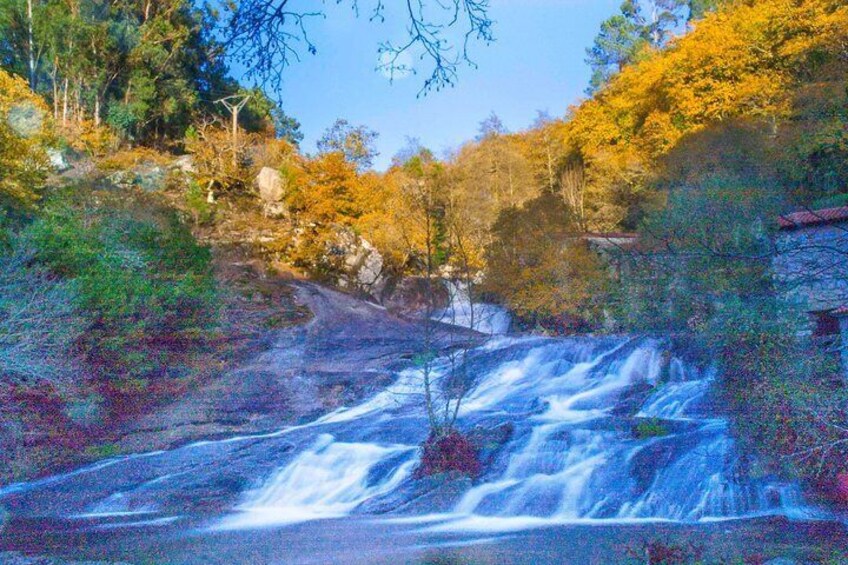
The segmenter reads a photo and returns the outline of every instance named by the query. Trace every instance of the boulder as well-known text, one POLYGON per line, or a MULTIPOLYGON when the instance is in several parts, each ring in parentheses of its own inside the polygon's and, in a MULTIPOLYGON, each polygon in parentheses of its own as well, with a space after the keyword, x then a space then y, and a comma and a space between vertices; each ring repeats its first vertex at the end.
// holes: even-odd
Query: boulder
POLYGON ((338 231, 335 242, 328 251, 328 255, 342 257, 343 274, 336 283, 343 288, 352 288, 367 293, 376 299, 381 293, 387 282, 383 272, 384 262, 382 255, 370 242, 358 236, 351 229, 343 228, 338 231))
POLYGON ((354 254, 350 255, 346 258, 346 266, 355 273, 356 283, 360 286, 366 288, 371 288, 381 281, 382 276, 383 266, 383 260, 382 256, 376 248, 365 239, 359 238, 359 247, 354 254))
POLYGON ((71 167, 66 156, 65 152, 59 149, 52 148, 48 148, 47 151, 48 158, 51 166, 56 172, 61 173, 70 170, 71 167))
POLYGON ((265 204, 274 204, 283 200, 286 190, 286 182, 278 170, 268 167, 263 167, 260 171, 255 180, 255 185, 261 198, 265 204))
POLYGON ((8 125, 15 133, 23 137, 32 137, 41 133, 43 125, 44 118, 42 110, 31 102, 26 101, 13 105, 9 110, 6 119, 8 125))
POLYGON ((166 172, 163 167, 151 162, 143 162, 134 169, 135 177, 135 184, 143 190, 150 192, 161 189, 164 185, 166 176, 166 172))
POLYGON ((174 160, 171 164, 172 170, 185 174, 192 174, 196 172, 196 166, 195 168, 193 157, 190 155, 182 155, 174 160))

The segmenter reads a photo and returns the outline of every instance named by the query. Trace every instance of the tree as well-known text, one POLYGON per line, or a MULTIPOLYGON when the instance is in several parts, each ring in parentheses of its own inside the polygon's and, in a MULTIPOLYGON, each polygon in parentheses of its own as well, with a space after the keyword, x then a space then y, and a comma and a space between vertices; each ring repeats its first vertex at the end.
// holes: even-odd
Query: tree
POLYGON ((600 31, 591 48, 587 50, 587 61, 593 72, 587 92, 591 94, 599 89, 609 81, 610 77, 626 66, 637 61, 642 51, 649 48, 661 48, 666 44, 672 32, 680 27, 681 22, 701 18, 708 11, 716 8, 720 0, 624 0, 620 7, 620 13, 613 16, 602 22, 600 31))
POLYGON ((508 131, 504 124, 493 110, 487 118, 480 122, 478 129, 477 141, 481 141, 493 137, 507 134, 508 131))
POLYGON ((284 140, 296 146, 303 140, 304 135, 300 130, 301 124, 294 118, 286 114, 275 101, 268 97, 260 87, 254 87, 250 89, 241 88, 237 94, 249 96, 248 101, 240 113, 239 120, 240 125, 249 133, 258 133, 284 140))
POLYGON ((322 137, 317 143, 317 150, 322 154, 333 152, 339 152, 350 162, 354 164, 361 171, 372 167, 374 158, 379 155, 375 147, 375 142, 380 134, 364 125, 354 126, 344 119, 338 119, 331 127, 327 129, 322 137))
POLYGON ((376 207, 372 197, 380 192, 374 173, 360 174, 354 164, 347 160, 341 152, 334 151, 321 154, 313 158, 290 163, 282 169, 288 178, 289 191, 286 198, 289 209, 295 217, 295 225, 301 233, 294 245, 291 257, 295 264, 322 278, 333 280, 344 270, 345 248, 349 239, 355 239, 355 227, 362 216, 376 207))
POLYGON ((296 147, 298 147, 305 137, 301 129, 301 124, 297 119, 287 114, 280 108, 276 106, 271 113, 275 128, 275 133, 278 138, 286 140, 296 147))
MULTIPOLYGON (((390 18, 400 17, 406 20, 407 39, 398 43, 384 42, 378 48, 385 66, 391 71, 397 69, 402 54, 410 53, 415 57, 430 60, 432 64, 430 76, 425 79, 422 92, 441 88, 455 83, 459 66, 463 63, 472 64, 469 53, 471 41, 491 42, 493 22, 488 16, 489 0, 451 0, 440 3, 429 3, 422 0, 409 0, 397 13, 390 11, 385 0, 372 0, 370 7, 370 20, 382 22, 390 18), (452 39, 454 30, 463 38, 457 49, 452 39)), ((289 0, 238 0, 226 4, 222 31, 230 54, 248 70, 248 76, 279 87, 283 72, 291 63, 300 60, 302 45, 309 54, 318 53, 318 46, 312 42, 309 32, 309 22, 325 16, 320 9, 299 9, 290 4, 289 0)), ((337 3, 348 3, 358 15, 361 5, 359 0, 337 0, 337 3)))
POLYGON ((49 169, 49 162, 45 148, 50 139, 49 127, 47 121, 48 110, 41 100, 30 91, 25 81, 0 70, 0 205, 20 207, 33 205, 38 199, 49 169))
POLYGON ((525 136, 525 152, 533 170, 535 181, 540 193, 544 190, 555 193, 559 188, 558 170, 562 156, 566 153, 564 143, 563 122, 553 119, 545 112, 538 111, 536 119, 532 127, 525 136))
POLYGON ((476 198, 482 217, 488 217, 489 223, 493 222, 499 211, 506 207, 520 204, 537 193, 532 178, 532 173, 529 162, 522 147, 522 141, 519 136, 496 133, 504 130, 498 121, 487 120, 484 124, 486 135, 476 143, 464 146, 455 157, 456 181, 465 185, 464 191, 476 198))
POLYGON ((238 93, 236 81, 226 78, 227 70, 223 62, 223 49, 214 38, 215 14, 206 8, 196 7, 185 0, 168 0, 145 2, 125 0, 104 4, 93 0, 44 0, 31 2, 32 18, 16 0, 5 0, 0 3, 0 58, 4 67, 30 79, 32 88, 52 102, 54 117, 63 128, 82 128, 89 122, 96 126, 105 121, 124 139, 160 144, 181 138, 186 128, 204 111, 217 114, 210 102, 225 95, 238 93), (34 67, 28 55, 34 52, 34 67))
POLYGON ((507 306, 527 323, 553 329, 570 331, 594 327, 600 322, 602 305, 604 300, 607 275, 599 259, 582 238, 572 213, 557 194, 545 193, 520 207, 515 206, 503 210, 493 228, 493 240, 486 250, 487 269, 484 284, 485 290, 501 298, 507 306))
POLYGON ((706 16, 710 12, 715 11, 721 7, 721 5, 727 3, 727 0, 689 0, 689 9, 690 11, 688 21, 691 22, 699 20, 706 16))
POLYGON ((402 167, 412 159, 429 151, 422 144, 420 139, 416 137, 411 137, 407 136, 405 139, 405 146, 400 149, 392 158, 392 167, 402 167))
POLYGON ((416 359, 421 379, 421 396, 430 431, 424 450, 422 472, 440 472, 452 469, 474 474, 476 460, 468 449, 469 457, 451 461, 445 443, 467 447, 467 440, 456 430, 462 401, 470 389, 472 376, 466 373, 467 360, 470 344, 467 336, 457 336, 440 328, 438 323, 455 323, 439 302, 439 297, 444 297, 442 273, 449 271, 452 277, 464 284, 469 294, 472 324, 476 310, 473 291, 474 280, 481 267, 475 254, 460 209, 455 206, 450 194, 451 186, 444 166, 434 158, 432 152, 419 146, 417 153, 408 155, 392 172, 401 195, 404 237, 410 249, 410 255, 423 284, 423 310, 420 314, 420 352, 416 359), (431 464, 431 460, 440 460, 439 464, 431 464))
POLYGON ((599 35, 595 38, 593 46, 587 50, 587 56, 586 63, 592 68, 592 75, 588 90, 589 94, 596 91, 609 81, 611 76, 622 69, 626 65, 635 61, 639 52, 646 44, 643 21, 638 3, 631 0, 625 0, 620 9, 621 13, 613 16, 602 22, 599 35))

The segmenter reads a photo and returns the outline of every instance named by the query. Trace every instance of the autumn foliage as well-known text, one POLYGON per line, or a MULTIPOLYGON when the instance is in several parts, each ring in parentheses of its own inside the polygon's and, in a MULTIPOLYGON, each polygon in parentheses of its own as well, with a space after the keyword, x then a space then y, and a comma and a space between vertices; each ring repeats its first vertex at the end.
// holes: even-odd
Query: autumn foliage
POLYGON ((0 198, 6 205, 32 205, 38 197, 38 190, 43 183, 49 166, 45 146, 50 136, 47 107, 39 97, 32 94, 25 81, 0 69, 0 198))
POLYGON ((469 439, 457 431, 453 431, 444 436, 431 435, 424 444, 420 467, 417 474, 424 477, 450 472, 456 472, 467 475, 473 478, 479 474, 480 468, 477 451, 469 439))

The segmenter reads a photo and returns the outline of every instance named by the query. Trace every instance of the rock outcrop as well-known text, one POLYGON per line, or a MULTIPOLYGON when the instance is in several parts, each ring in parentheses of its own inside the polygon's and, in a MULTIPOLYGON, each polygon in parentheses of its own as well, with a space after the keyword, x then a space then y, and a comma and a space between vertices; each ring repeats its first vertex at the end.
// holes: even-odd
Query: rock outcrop
POLYGON ((346 228, 342 228, 338 230, 335 243, 329 251, 331 255, 341 256, 342 260, 343 273, 336 283, 342 288, 357 290, 369 295, 376 300, 378 300, 387 282, 384 271, 384 259, 377 249, 367 240, 360 237, 351 230, 346 228))
POLYGON ((131 169, 117 171, 108 176, 107 179, 113 186, 120 188, 138 187, 147 192, 151 192, 160 190, 164 187, 166 176, 166 169, 152 161, 142 161, 131 169))
POLYGON ((285 197, 288 183, 278 170, 270 167, 263 167, 260 171, 255 179, 254 184, 263 203, 263 209, 266 216, 278 217, 285 215, 286 211, 283 201, 285 197))
POLYGON ((62 173, 72 169, 67 158, 66 152, 58 149, 48 148, 47 151, 47 155, 51 166, 55 172, 62 173))

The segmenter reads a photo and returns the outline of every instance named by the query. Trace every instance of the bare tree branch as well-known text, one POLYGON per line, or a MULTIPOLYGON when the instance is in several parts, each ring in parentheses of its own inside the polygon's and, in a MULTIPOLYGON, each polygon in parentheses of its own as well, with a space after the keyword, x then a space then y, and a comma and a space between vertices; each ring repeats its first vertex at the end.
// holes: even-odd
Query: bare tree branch
MULTIPOLYGON (((470 44, 476 41, 493 42, 493 22, 489 17, 489 0, 442 0, 430 3, 423 0, 404 0, 403 10, 406 21, 407 40, 398 44, 388 41, 380 44, 377 51, 381 58, 379 68, 392 76, 396 73, 410 74, 417 71, 404 62, 404 54, 431 63, 430 75, 423 83, 421 94, 456 84, 458 69, 462 64, 475 65, 470 57, 470 44)), ((246 77, 278 89, 281 84, 284 71, 291 64, 300 61, 302 52, 316 54, 318 50, 309 33, 310 21, 326 18, 325 12, 320 9, 310 10, 299 6, 306 3, 296 0, 231 0, 226 6, 221 30, 229 55, 247 68, 246 77)), ((388 17, 384 0, 372 0, 369 21, 385 22, 388 17)), ((336 4, 348 3, 356 16, 360 14, 360 0, 335 0, 336 4)))

